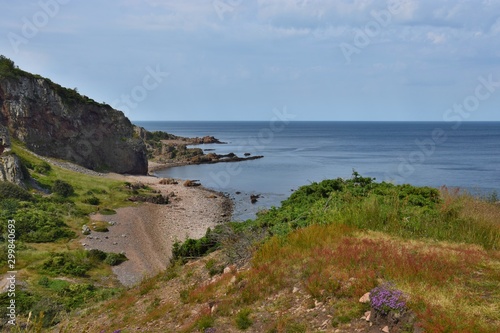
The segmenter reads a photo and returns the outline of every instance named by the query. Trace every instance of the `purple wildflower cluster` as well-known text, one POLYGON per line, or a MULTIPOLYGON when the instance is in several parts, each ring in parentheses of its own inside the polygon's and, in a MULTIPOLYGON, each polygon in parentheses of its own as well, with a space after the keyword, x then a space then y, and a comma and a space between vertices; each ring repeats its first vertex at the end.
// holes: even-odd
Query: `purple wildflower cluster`
POLYGON ((394 311, 401 313, 406 309, 406 298, 402 291, 395 288, 391 283, 385 283, 373 289, 370 293, 370 302, 373 309, 386 316, 389 312, 394 311))

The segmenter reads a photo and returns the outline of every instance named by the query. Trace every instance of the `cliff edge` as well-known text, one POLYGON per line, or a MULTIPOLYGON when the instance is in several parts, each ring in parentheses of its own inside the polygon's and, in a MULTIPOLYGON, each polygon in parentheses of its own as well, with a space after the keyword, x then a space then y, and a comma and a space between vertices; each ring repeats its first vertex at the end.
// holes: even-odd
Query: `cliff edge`
POLYGON ((16 68, 11 60, 0 55, 0 124, 8 128, 12 138, 23 142, 29 150, 41 155, 70 161, 96 171, 115 172, 125 174, 147 174, 148 166, 146 147, 142 139, 135 134, 133 125, 123 113, 105 104, 100 104, 85 96, 80 95, 75 89, 64 88, 46 78, 28 73, 16 68))

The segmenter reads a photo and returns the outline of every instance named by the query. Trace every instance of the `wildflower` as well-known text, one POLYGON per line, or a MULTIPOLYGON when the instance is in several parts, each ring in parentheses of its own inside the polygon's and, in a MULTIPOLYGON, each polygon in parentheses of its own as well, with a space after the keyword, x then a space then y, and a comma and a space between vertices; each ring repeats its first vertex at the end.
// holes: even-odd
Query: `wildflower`
POLYGON ((374 309, 383 315, 387 315, 389 312, 394 311, 402 313, 406 310, 406 297, 403 292, 395 288, 391 283, 385 283, 373 289, 370 293, 370 303, 373 309, 374 309))

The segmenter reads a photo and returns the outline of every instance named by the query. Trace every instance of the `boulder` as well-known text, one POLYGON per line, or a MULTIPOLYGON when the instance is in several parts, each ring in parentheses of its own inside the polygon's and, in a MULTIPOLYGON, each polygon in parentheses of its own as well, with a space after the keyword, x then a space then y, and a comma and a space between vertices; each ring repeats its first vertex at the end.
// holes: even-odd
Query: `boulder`
POLYGON ((22 170, 22 166, 21 162, 18 157, 11 152, 10 143, 10 138, 8 130, 5 126, 0 125, 0 181, 4 181, 11 182, 21 187, 25 188, 24 179, 25 178, 22 170))
POLYGON ((86 225, 83 225, 82 228, 82 234, 87 235, 89 235, 91 233, 91 229, 86 225))
POLYGON ((370 292, 368 292, 364 294, 359 300, 360 303, 369 303, 370 301, 370 292))

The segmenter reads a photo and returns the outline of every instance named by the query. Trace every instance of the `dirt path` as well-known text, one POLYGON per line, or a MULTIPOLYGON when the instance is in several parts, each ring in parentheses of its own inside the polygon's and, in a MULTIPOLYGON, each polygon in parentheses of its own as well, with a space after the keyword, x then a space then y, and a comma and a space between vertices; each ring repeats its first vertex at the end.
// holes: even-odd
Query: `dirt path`
POLYGON ((116 215, 94 215, 90 217, 94 221, 107 221, 115 225, 109 226, 109 232, 93 232, 81 240, 83 246, 87 249, 98 249, 103 251, 119 253, 124 252, 129 260, 113 268, 113 272, 117 275, 118 280, 125 286, 132 286, 140 282, 143 278, 154 275, 165 269, 171 256, 171 250, 173 243, 177 240, 183 240, 187 238, 198 238, 204 235, 207 229, 230 219, 231 204, 229 199, 221 195, 202 188, 187 188, 181 185, 159 185, 159 178, 151 177, 121 176, 115 175, 111 177, 122 179, 129 182, 135 182, 139 181, 161 191, 164 196, 173 192, 175 195, 169 205, 139 204, 135 206, 118 209, 116 215))

